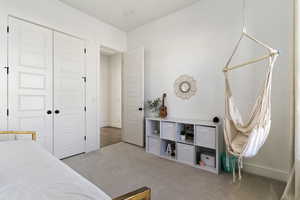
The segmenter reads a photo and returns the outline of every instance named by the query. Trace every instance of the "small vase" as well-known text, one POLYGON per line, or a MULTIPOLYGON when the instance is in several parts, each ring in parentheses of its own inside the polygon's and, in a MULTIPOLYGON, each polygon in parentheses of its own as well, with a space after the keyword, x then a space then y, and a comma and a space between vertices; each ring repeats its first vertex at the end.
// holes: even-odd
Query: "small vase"
POLYGON ((186 136, 185 135, 181 135, 180 137, 182 141, 185 141, 186 140, 186 136))

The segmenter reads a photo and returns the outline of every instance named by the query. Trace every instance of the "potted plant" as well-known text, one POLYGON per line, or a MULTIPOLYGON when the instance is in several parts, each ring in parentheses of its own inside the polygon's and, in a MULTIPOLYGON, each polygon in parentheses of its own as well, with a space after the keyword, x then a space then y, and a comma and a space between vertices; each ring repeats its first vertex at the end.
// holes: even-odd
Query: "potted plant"
POLYGON ((149 113, 151 117, 158 117, 159 115, 159 108, 161 104, 161 99, 159 98, 157 98, 153 100, 148 100, 147 102, 147 106, 150 112, 149 113))

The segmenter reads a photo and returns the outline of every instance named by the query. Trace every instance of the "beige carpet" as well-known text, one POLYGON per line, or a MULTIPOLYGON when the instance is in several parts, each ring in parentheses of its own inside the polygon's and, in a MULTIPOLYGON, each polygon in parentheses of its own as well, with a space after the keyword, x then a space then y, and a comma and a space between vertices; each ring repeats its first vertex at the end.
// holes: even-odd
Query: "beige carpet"
POLYGON ((244 174, 242 182, 237 184, 232 184, 232 177, 228 174, 222 174, 218 176, 192 167, 159 158, 144 152, 144 149, 139 148, 125 143, 118 143, 104 148, 100 151, 89 153, 66 159, 64 162, 96 185, 109 195, 115 197, 143 186, 151 187, 153 200, 278 200, 284 188, 284 183, 279 182, 269 179, 248 174, 244 174))

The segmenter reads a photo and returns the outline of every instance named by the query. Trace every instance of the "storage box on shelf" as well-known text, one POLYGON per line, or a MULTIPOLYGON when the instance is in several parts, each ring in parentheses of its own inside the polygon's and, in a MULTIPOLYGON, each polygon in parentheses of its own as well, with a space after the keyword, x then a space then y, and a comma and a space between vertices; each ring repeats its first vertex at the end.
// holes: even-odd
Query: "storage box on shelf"
POLYGON ((190 165, 194 165, 195 164, 194 159, 195 161, 195 147, 193 145, 189 145, 180 143, 177 143, 177 160, 180 162, 185 163, 190 165))
POLYGON ((155 138, 151 136, 148 136, 147 141, 147 151, 154 154, 158 156, 160 156, 161 148, 161 143, 159 138, 155 138))
POLYGON ((165 119, 157 118, 146 118, 146 151, 155 155, 189 165, 218 174, 220 171, 220 163, 219 159, 221 154, 223 151, 223 135, 220 123, 214 123, 209 121, 172 119, 170 118, 165 119))
POLYGON ((161 124, 162 128, 162 132, 161 137, 163 139, 172 140, 170 141, 175 141, 176 139, 176 123, 172 122, 165 122, 161 124))

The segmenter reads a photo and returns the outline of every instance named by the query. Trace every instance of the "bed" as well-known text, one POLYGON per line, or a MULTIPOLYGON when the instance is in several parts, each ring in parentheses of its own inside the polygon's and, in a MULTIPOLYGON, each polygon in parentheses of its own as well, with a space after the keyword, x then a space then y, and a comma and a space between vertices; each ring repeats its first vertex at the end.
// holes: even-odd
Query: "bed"
MULTIPOLYGON (((0 132, 0 134, 29 134, 32 136, 32 140, 21 141, 17 140, 0 142, 0 200, 84 200, 112 200, 108 195, 99 188, 77 173, 62 162, 43 149, 33 141, 37 138, 35 132, 0 132)), ((115 200, 150 200, 150 188, 144 187, 135 191, 114 199, 115 200)))

